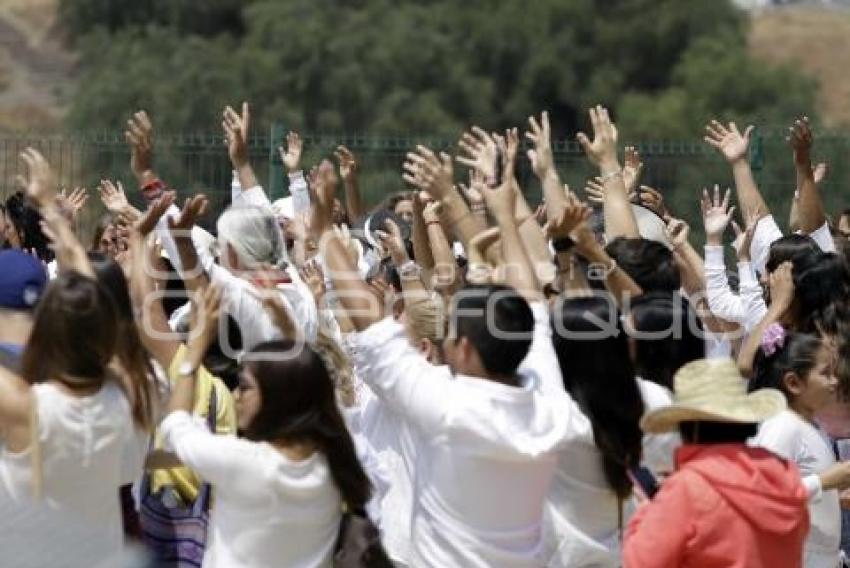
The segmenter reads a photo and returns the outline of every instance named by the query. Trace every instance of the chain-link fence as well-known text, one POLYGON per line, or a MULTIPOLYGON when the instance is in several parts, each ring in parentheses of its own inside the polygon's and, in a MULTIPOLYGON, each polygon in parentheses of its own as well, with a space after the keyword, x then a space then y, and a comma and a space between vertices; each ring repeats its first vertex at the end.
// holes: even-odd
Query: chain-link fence
MULTIPOLYGON (((129 150, 120 133, 35 137, 34 136, 0 137, 0 192, 4 198, 16 190, 16 177, 23 169, 18 154, 30 144, 42 151, 56 170, 60 184, 69 187, 84 186, 93 190, 102 177, 124 181, 129 198, 139 203, 129 165, 129 150)), ((698 196, 701 188, 715 183, 732 186, 730 169, 716 152, 701 140, 680 141, 634 141, 645 164, 642 183, 661 189, 673 213, 690 220, 694 230, 698 232, 698 196)), ((306 148, 302 162, 305 169, 332 154, 338 145, 346 145, 358 158, 361 190, 367 204, 377 204, 390 193, 405 189, 401 177, 401 167, 406 153, 420 144, 453 154, 457 152, 456 140, 426 136, 382 136, 363 134, 302 134, 306 148)), ((221 134, 181 134, 156 137, 155 166, 158 173, 182 195, 199 192, 207 192, 216 208, 223 208, 229 198, 232 172, 221 134)), ((787 217, 795 184, 791 152, 780 129, 756 132, 751 159, 761 190, 781 224, 787 217)), ((818 137, 814 151, 815 160, 829 163, 830 172, 821 189, 830 212, 837 212, 850 204, 850 196, 845 195, 843 182, 850 174, 846 158, 850 144, 850 136, 827 135, 818 137)), ((275 198, 286 194, 286 181, 277 149, 284 131, 279 126, 267 135, 257 135, 250 140, 251 159, 258 176, 275 198)), ((553 143, 556 162, 563 180, 574 189, 581 189, 593 170, 575 141, 558 140, 553 143)), ((542 195, 522 149, 517 175, 531 202, 537 203, 542 195)), ((103 211, 94 194, 82 222, 84 226, 91 224, 103 211)), ((461 182, 466 175, 465 168, 456 167, 456 178, 461 182)))

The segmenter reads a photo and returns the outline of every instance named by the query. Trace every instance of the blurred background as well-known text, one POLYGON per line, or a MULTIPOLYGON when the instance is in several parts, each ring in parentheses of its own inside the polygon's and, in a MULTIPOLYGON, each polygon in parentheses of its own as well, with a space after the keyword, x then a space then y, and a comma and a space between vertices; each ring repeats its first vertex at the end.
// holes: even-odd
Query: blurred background
MULTIPOLYGON (((223 105, 252 102, 252 154, 258 175, 276 197, 286 193, 277 147, 288 128, 300 131, 307 141, 305 166, 330 153, 337 144, 346 143, 361 160, 361 189, 370 204, 403 187, 399 173, 404 152, 419 142, 455 153, 460 132, 474 122, 490 130, 526 125, 528 115, 549 109, 561 175, 577 190, 591 172, 574 141, 577 130, 588 129, 586 108, 600 102, 612 109, 623 144, 637 145, 646 165, 642 182, 662 190, 674 214, 697 221, 697 197, 703 185, 732 183, 727 165, 702 141, 702 128, 711 117, 759 125, 751 157, 760 183, 779 220, 785 219, 795 183, 790 149, 784 139, 788 125, 799 115, 809 115, 816 123, 815 159, 830 163, 824 193, 832 213, 850 204, 844 193, 850 143, 850 1, 779 2, 763 0, 441 0, 0 0, 0 193, 11 193, 21 165, 16 154, 27 144, 38 144, 57 168, 63 185, 94 187, 103 176, 131 182, 122 125, 133 110, 145 108, 154 119, 157 135, 156 168, 180 192, 207 191, 222 205, 229 195, 231 174, 219 124, 223 105)), ((519 177, 534 204, 541 196, 524 159, 519 177)))

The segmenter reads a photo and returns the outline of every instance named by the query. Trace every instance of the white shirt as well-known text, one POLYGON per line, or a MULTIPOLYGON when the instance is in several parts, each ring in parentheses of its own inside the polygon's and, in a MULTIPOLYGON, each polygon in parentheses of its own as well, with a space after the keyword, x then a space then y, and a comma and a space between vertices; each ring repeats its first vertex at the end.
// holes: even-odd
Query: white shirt
MULTIPOLYGON (((644 434, 642 443, 643 447, 643 457, 642 462, 657 477, 663 474, 668 474, 673 472, 675 468, 674 459, 675 450, 682 445, 681 438, 678 432, 670 432, 657 434, 644 434)), ((654 382, 645 380, 637 377, 637 382, 644 404, 644 414, 672 404, 672 393, 664 387, 654 382)))
POLYGON ((838 490, 822 491, 818 474, 835 464, 835 458, 832 450, 823 433, 792 410, 785 410, 762 423, 756 436, 751 444, 768 449, 782 457, 796 463, 799 469, 809 496, 810 531, 804 545, 804 559, 806 568, 835 568, 838 561, 841 536, 841 514, 838 490))
POLYGON ((735 295, 730 288, 727 278, 723 247, 714 245, 705 245, 705 256, 706 298, 712 314, 724 320, 741 324, 747 332, 754 328, 763 318, 767 311, 761 288, 751 262, 738 262, 739 286, 739 295, 735 295))
MULTIPOLYGON (((84 397, 73 397, 51 383, 35 384, 32 389, 37 402, 38 428, 42 461, 42 478, 43 496, 46 506, 74 516, 82 525, 104 532, 104 552, 115 553, 123 548, 122 520, 119 497, 119 487, 132 483, 141 477, 148 436, 134 426, 130 405, 120 387, 108 381, 96 394, 84 397)), ((19 503, 31 499, 33 483, 31 448, 19 453, 10 453, 4 446, 0 452, 0 499, 11 498, 19 503)))
MULTIPOLYGON (((772 215, 769 215, 759 220, 754 233, 750 249, 753 268, 760 273, 764 273, 766 264, 769 254, 770 245, 783 236, 772 215)), ((835 252, 835 244, 826 221, 823 225, 808 235, 813 239, 824 252, 835 252)), ((795 234, 805 234, 799 231, 795 234)))
POLYGON ((186 412, 178 411, 170 414, 163 420, 160 429, 167 443, 185 464, 214 486, 214 498, 207 547, 203 564, 205 568, 279 567, 296 568, 330 567, 341 516, 341 500, 324 456, 318 452, 303 461, 291 461, 268 444, 225 436, 214 436, 207 429, 202 420, 193 418, 186 412))
MULTIPOLYGON (((355 359, 359 375, 388 406, 397 410, 419 434, 415 475, 411 565, 419 567, 537 567, 542 564, 541 523, 544 502, 556 464, 556 451, 562 444, 589 432, 590 424, 566 393, 542 395, 535 378, 520 371, 523 386, 513 387, 480 378, 458 375, 453 380, 445 368, 431 366, 409 343, 402 325, 387 318, 355 336, 355 359)), ((550 340, 539 342, 536 323, 531 358, 543 362, 546 369, 559 368, 550 340)), ((559 370, 555 380, 561 381, 559 370)))
MULTIPOLYGON (((260 291, 250 282, 235 275, 222 266, 211 262, 206 266, 210 281, 220 287, 222 301, 222 311, 232 316, 238 325, 241 332, 243 349, 247 351, 261 342, 281 338, 280 331, 263 305, 260 291)), ((288 265, 285 271, 292 283, 279 284, 276 286, 294 321, 301 329, 307 341, 315 340, 318 327, 318 312, 312 295, 292 265, 288 265)))

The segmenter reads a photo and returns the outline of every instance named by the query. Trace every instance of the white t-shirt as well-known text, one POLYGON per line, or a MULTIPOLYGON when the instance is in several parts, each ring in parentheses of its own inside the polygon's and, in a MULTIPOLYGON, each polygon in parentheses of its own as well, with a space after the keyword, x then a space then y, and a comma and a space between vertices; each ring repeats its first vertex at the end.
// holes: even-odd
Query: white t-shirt
POLYGON ((213 485, 215 499, 212 511, 206 554, 202 565, 206 568, 248 568, 275 567, 302 568, 329 567, 338 532, 341 515, 341 499, 324 456, 318 452, 303 461, 291 461, 270 445, 227 436, 214 436, 207 429, 203 420, 182 411, 170 413, 159 427, 167 444, 184 463, 213 485))
POLYGON ((824 434, 812 424, 806 421, 792 410, 785 410, 762 423, 756 436, 751 444, 768 449, 780 456, 796 463, 809 495, 810 531, 804 545, 804 563, 807 568, 835 568, 838 562, 841 536, 841 515, 838 490, 821 491, 818 474, 835 464, 834 454, 824 434))
MULTIPOLYGON (((141 477, 148 436, 134 426, 130 405, 118 384, 108 382, 95 394, 84 397, 71 396, 50 383, 35 384, 32 388, 37 401, 39 436, 42 460, 42 478, 43 496, 46 506, 74 516, 80 523, 93 529, 105 531, 105 552, 114 553, 123 547, 123 533, 119 494, 119 487, 132 483, 141 477)), ((19 453, 12 454, 4 447, 0 452, 0 499, 9 498, 22 502, 31 499, 33 483, 31 448, 19 453)))
MULTIPOLYGON (((523 386, 513 387, 480 378, 457 375, 453 379, 444 367, 434 367, 410 345, 402 325, 388 318, 355 335, 355 360, 359 375, 389 407, 397 410, 417 433, 411 565, 419 567, 539 567, 542 563, 541 522, 545 498, 556 466, 558 448, 576 438, 587 435, 591 425, 566 393, 542 393, 536 377, 556 372, 553 382, 562 380, 550 338, 540 342, 537 320, 531 350, 520 372, 523 386), (529 363, 538 373, 527 373, 529 363)), ((539 323, 548 327, 547 319, 539 323)))

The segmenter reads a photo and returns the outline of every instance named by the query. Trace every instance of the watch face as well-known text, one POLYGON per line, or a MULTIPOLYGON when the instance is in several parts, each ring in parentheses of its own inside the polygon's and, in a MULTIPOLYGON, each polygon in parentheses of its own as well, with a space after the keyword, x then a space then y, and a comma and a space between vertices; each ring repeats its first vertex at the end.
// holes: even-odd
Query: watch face
POLYGON ((190 375, 194 373, 194 368, 190 362, 185 361, 180 364, 178 371, 180 375, 190 375))

